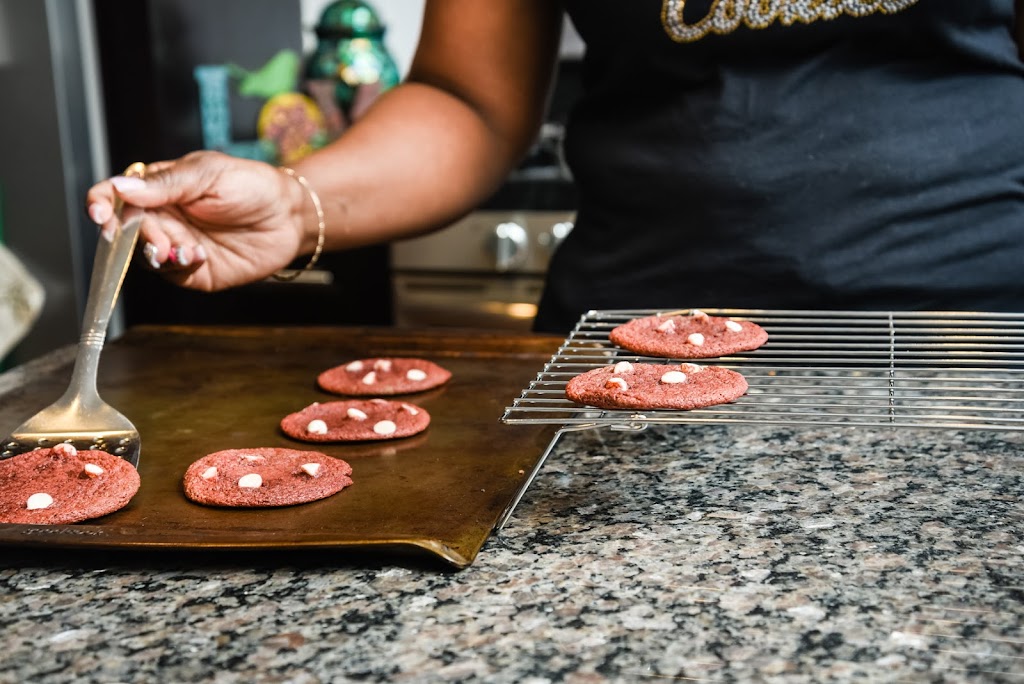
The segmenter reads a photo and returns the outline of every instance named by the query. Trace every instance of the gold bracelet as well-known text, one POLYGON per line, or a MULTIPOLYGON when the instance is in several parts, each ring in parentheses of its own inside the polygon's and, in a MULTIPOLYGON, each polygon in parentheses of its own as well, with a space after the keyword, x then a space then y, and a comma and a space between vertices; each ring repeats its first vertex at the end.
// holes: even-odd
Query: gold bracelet
POLYGON ((293 280, 303 273, 311 269, 318 261, 322 253, 325 241, 325 234, 326 230, 325 217, 320 198, 305 178, 290 167, 279 167, 282 171, 293 178, 302 186, 309 196, 314 206, 318 222, 318 237, 315 249, 310 259, 304 267, 300 270, 283 271, 273 274, 273 278, 279 281, 289 281, 293 280))

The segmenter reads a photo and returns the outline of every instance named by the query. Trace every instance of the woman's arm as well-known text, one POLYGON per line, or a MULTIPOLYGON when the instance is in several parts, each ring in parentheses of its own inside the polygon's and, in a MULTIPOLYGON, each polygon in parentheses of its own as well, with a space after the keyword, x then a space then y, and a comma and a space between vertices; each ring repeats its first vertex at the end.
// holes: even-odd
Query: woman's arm
MULTIPOLYGON (((386 93, 334 143, 294 165, 322 200, 326 225, 326 249, 342 249, 411 236, 449 223, 488 196, 529 148, 543 117, 560 35, 562 3, 556 0, 428 0, 418 48, 407 81, 386 93)), ((147 216, 142 231, 149 261, 177 283, 201 290, 221 289, 266 277, 317 245, 317 217, 307 192, 296 180, 265 164, 204 152, 150 165, 144 184, 116 179, 95 185, 87 197, 91 217, 110 231, 114 189, 130 206, 146 208, 147 216)))
POLYGON ((428 0, 420 40, 407 81, 381 98, 366 117, 355 124, 332 148, 295 165, 324 198, 329 224, 329 249, 398 238, 450 223, 491 193, 532 144, 544 113, 561 26, 561 2, 548 0, 428 0))

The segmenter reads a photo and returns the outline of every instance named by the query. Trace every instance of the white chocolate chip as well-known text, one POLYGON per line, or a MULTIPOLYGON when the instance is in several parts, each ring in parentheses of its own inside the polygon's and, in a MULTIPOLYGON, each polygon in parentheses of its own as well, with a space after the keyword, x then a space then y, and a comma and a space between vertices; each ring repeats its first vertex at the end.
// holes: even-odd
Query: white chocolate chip
POLYGON ((373 398, 369 402, 379 406, 386 406, 390 405, 390 401, 380 398, 373 398))
POLYGON ((373 425, 373 430, 376 434, 384 436, 392 434, 396 432, 397 428, 396 424, 389 420, 382 420, 373 425))
POLYGON ((674 319, 670 319, 672 318, 666 320, 657 327, 657 330, 662 333, 671 334, 676 332, 676 325, 674 319))
POLYGON ((348 417, 355 420, 362 421, 367 419, 367 414, 359 409, 353 407, 347 408, 346 414, 348 417))
POLYGON ((42 493, 35 493, 28 497, 26 504, 27 510, 38 510, 47 508, 53 504, 54 500, 49 494, 40 492, 42 493))
POLYGON ((698 309, 694 309, 690 311, 690 316, 699 320, 706 320, 710 317, 706 313, 698 309))
POLYGON ((683 372, 693 374, 701 371, 705 368, 703 366, 693 363, 685 362, 679 365, 683 372))
POLYGON ((374 364, 374 369, 383 372, 390 372, 392 367, 392 361, 385 359, 378 359, 374 364))
POLYGON ((201 475, 201 479, 209 480, 218 477, 218 469, 213 466, 209 466, 201 475))
POLYGON ((91 463, 86 463, 83 467, 84 472, 91 477, 96 477, 103 474, 106 471, 98 465, 91 463))
POLYGON ((611 377, 605 384, 605 388, 610 389, 618 388, 624 391, 628 389, 628 385, 624 379, 617 377, 611 377))
POLYGON ((364 376, 361 381, 364 385, 372 385, 376 383, 376 374, 373 370, 364 376))
POLYGON ((346 370, 350 372, 360 372, 363 368, 363 362, 360 360, 356 360, 351 362, 345 366, 346 370))
POLYGON ((319 419, 315 419, 310 421, 306 428, 307 433, 313 434, 324 435, 328 433, 328 427, 325 421, 319 419))
POLYGON ((633 366, 630 362, 626 361, 620 361, 613 366, 613 372, 618 373, 628 373, 633 371, 633 366))
POLYGON ((728 331, 736 333, 737 332, 742 332, 743 328, 741 324, 731 320, 727 320, 725 323, 725 326, 728 331))
POLYGON ((411 381, 417 382, 421 382, 427 378, 427 373, 420 369, 413 368, 407 371, 406 378, 411 381))
POLYGON ((261 455, 249 454, 241 454, 241 458, 247 461, 252 462, 262 460, 265 458, 261 455))
POLYGON ((412 416, 418 415, 419 411, 416 407, 410 404, 406 403, 402 403, 400 408, 406 411, 412 416))
POLYGON ((686 374, 680 371, 667 371, 660 379, 661 383, 668 384, 679 384, 687 382, 687 378, 686 374))
POLYGON ((241 488, 248 488, 253 489, 261 487, 263 482, 262 477, 257 473, 250 473, 240 478, 237 485, 241 488))
POLYGON ((316 477, 322 467, 320 463, 310 462, 312 463, 306 463, 301 465, 300 468, 305 472, 312 477, 316 477))
POLYGON ((699 333, 691 333, 687 338, 687 342, 695 346, 701 346, 705 343, 705 338, 703 334, 699 333))
POLYGON ((53 451, 64 455, 68 457, 72 457, 77 455, 77 449, 72 444, 66 443, 59 443, 53 447, 53 451))

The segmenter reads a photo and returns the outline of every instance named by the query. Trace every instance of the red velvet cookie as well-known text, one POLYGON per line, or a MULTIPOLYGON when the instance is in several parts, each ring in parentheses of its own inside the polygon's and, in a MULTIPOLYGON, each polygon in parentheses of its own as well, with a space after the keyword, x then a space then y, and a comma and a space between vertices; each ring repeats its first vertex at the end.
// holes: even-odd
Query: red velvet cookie
POLYGON ((430 414, 422 408, 409 403, 376 398, 368 400, 350 400, 315 403, 282 419, 281 428, 286 435, 299 440, 310 442, 343 442, 393 439, 410 436, 424 431, 430 423, 430 414))
POLYGON ((222 450, 205 456, 190 465, 183 478, 185 495, 191 500, 205 505, 232 507, 279 507, 305 503, 330 497, 352 483, 352 468, 347 462, 318 452, 276 448, 222 450))
POLYGON ((451 377, 451 372, 428 360, 416 358, 369 358, 357 360, 322 372, 318 377, 318 385, 326 391, 337 394, 353 396, 375 396, 404 394, 424 391, 445 384, 451 377))
POLYGON ((587 405, 609 409, 666 409, 687 410, 731 402, 745 394, 748 388, 746 380, 739 373, 717 366, 700 366, 691 363, 675 364, 655 364, 620 362, 612 366, 597 368, 572 378, 565 387, 568 399, 587 405))
POLYGON ((641 354, 671 358, 713 358, 756 349, 767 341, 768 335, 764 329, 751 321, 734 321, 725 317, 710 316, 697 310, 692 310, 689 314, 638 318, 616 327, 609 334, 610 341, 623 348, 641 354))
POLYGON ((140 484, 139 474, 129 462, 105 452, 93 450, 76 450, 73 446, 62 444, 55 447, 38 449, 0 462, 0 522, 27 524, 68 524, 102 516, 123 508, 138 491, 140 484))

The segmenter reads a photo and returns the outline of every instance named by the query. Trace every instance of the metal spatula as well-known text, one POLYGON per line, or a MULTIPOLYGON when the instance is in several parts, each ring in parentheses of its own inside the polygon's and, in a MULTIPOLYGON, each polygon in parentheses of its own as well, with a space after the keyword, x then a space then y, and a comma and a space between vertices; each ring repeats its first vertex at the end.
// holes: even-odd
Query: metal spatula
MULTIPOLYGON (((136 217, 121 225, 111 241, 101 238, 98 243, 85 311, 83 329, 69 387, 61 398, 20 425, 2 443, 1 460, 41 447, 50 447, 62 442, 71 444, 80 449, 98 449, 120 457, 137 467, 141 448, 140 433, 127 418, 100 398, 96 383, 98 364, 112 312, 138 238, 141 218, 136 217)), ((125 175, 143 176, 145 166, 138 164, 128 168, 125 175)), ((120 223, 121 207, 119 203, 115 212, 120 223)))

